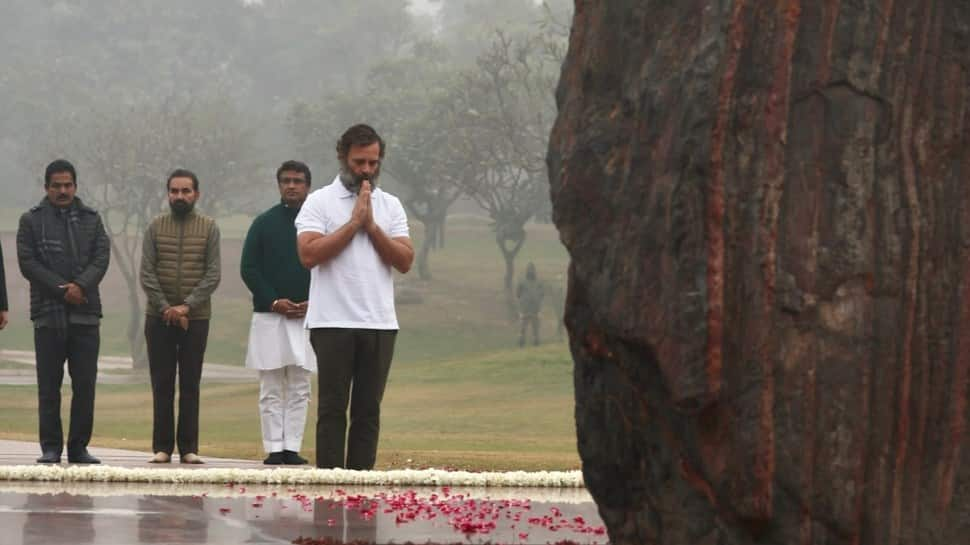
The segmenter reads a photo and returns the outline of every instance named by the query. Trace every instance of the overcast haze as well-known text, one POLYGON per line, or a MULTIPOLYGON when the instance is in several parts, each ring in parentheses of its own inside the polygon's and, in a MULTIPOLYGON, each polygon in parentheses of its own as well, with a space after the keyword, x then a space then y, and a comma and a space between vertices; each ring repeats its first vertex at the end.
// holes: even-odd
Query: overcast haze
MULTIPOLYGON (((201 210, 215 217, 224 230, 224 282, 215 296, 228 321, 213 324, 212 357, 236 364, 240 358, 239 319, 247 317, 248 294, 238 278, 238 246, 252 218, 278 199, 273 174, 282 160, 299 159, 311 165, 315 188, 331 181, 337 170, 333 144, 344 129, 357 122, 371 123, 389 143, 380 183, 405 203, 417 249, 415 270, 399 281, 402 304, 413 304, 412 339, 402 335, 402 350, 449 351, 420 340, 425 330, 463 340, 459 345, 478 349, 515 344, 517 312, 512 291, 526 260, 536 260, 540 273, 560 286, 566 257, 551 227, 545 157, 548 135, 555 114, 554 91, 565 48, 572 5, 566 0, 541 4, 528 0, 328 0, 263 0, 257 4, 234 0, 100 0, 0 1, 0 179, 0 231, 12 301, 12 329, 26 327, 26 285, 17 270, 13 239, 19 216, 43 197, 43 167, 58 156, 70 159, 78 168, 78 196, 101 212, 113 241, 106 320, 114 324, 105 343, 107 353, 139 353, 142 294, 137 282, 141 232, 153 216, 167 208, 162 189, 167 173, 178 166, 195 170, 202 182, 201 210), (455 310, 470 303, 476 312, 455 310)), ((8 347, 30 337, 13 333, 0 339, 8 347)), ((554 304, 545 311, 552 330, 559 315, 554 304)))

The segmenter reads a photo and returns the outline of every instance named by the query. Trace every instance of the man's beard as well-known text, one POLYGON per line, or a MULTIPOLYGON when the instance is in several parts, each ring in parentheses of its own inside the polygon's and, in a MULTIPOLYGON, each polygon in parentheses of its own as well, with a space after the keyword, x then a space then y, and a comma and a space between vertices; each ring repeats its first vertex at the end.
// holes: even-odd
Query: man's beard
POLYGON ((194 209, 194 203, 190 203, 186 201, 177 200, 169 203, 172 212, 175 216, 182 217, 186 216, 190 212, 194 209))
POLYGON ((342 164, 340 171, 339 178, 347 190, 354 194, 358 194, 363 181, 368 179, 372 189, 376 188, 380 172, 379 167, 372 175, 367 176, 356 174, 350 169, 348 165, 342 164))

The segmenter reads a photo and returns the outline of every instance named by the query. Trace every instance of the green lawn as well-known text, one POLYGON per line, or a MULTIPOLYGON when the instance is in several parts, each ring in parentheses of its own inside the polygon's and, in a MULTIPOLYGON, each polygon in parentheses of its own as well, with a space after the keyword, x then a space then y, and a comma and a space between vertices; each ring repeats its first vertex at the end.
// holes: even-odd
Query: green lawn
MULTIPOLYGON (((572 388, 572 365, 564 344, 552 344, 535 348, 505 350, 471 358, 394 364, 382 409, 382 428, 378 467, 451 467, 465 469, 574 469, 580 466, 575 447, 572 388)), ((203 386, 201 417, 201 454, 259 459, 263 456, 260 438, 256 385, 225 384, 203 386)), ((150 451, 151 427, 151 396, 148 384, 136 385, 102 385, 98 387, 93 445, 150 451)), ((36 387, 0 385, 0 438, 36 441, 36 387)), ((315 400, 310 406, 303 453, 313 459, 315 400)), ((68 418, 70 390, 64 388, 63 417, 68 418)))
MULTIPOLYGON (((515 346, 518 335, 517 325, 510 315, 502 284, 504 265, 487 220, 466 215, 449 219, 446 248, 433 252, 431 258, 432 282, 420 281, 415 270, 397 279, 398 290, 420 297, 421 303, 398 304, 398 315, 401 328, 397 343, 395 361, 416 362, 470 356, 515 346)), ((238 274, 239 236, 246 224, 244 218, 234 217, 219 221, 225 230, 238 236, 225 236, 223 240, 223 280, 215 295, 206 359, 213 362, 243 365, 251 312, 249 295, 238 274)), ((527 240, 517 261, 517 274, 521 275, 527 262, 533 261, 548 290, 541 319, 544 338, 555 342, 558 317, 555 308, 560 305, 568 256, 558 240, 558 234, 551 225, 529 225, 527 240)), ((126 288, 119 273, 111 271, 101 287, 105 305, 102 332, 102 355, 125 355, 129 353, 125 332, 128 322, 126 288)), ((33 350, 31 327, 25 308, 18 308, 12 299, 11 324, 0 336, 0 348, 33 350)), ((11 232, 3 238, 10 290, 27 290, 17 270, 11 232)), ((420 245, 422 235, 420 224, 412 226, 416 248, 420 245)))

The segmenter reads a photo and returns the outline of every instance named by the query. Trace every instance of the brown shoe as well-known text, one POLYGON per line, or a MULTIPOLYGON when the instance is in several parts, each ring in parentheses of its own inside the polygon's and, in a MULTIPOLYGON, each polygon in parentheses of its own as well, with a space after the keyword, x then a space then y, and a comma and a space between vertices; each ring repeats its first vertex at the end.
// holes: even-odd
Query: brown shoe
POLYGON ((148 462, 149 463, 159 464, 164 463, 170 463, 171 459, 171 455, 165 452, 158 451, 154 455, 148 462))
POLYGON ((204 461, 195 453, 188 453, 180 456, 180 463, 187 464, 204 464, 204 461))

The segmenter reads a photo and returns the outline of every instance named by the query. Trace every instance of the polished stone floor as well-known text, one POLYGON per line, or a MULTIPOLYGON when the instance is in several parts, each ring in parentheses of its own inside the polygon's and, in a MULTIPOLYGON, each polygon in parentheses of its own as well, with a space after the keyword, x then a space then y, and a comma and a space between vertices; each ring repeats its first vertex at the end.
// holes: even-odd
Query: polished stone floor
MULTIPOLYGON (((104 465, 129 468, 174 469, 238 468, 253 469, 270 469, 270 466, 263 465, 261 460, 246 460, 208 457, 205 452, 201 453, 206 463, 202 465, 178 464, 178 454, 173 456, 173 464, 149 464, 152 453, 129 450, 90 446, 89 450, 91 454, 99 458, 104 465)), ((35 442, 17 441, 0 439, 0 465, 8 466, 35 465, 35 460, 41 453, 39 444, 35 442)), ((62 453, 62 466, 68 465, 66 453, 62 453)))
POLYGON ((159 544, 283 544, 302 538, 351 543, 491 543, 526 544, 559 543, 604 544, 608 542, 594 504, 584 490, 415 488, 410 489, 310 487, 290 488, 283 486, 118 484, 100 483, 43 483, 0 481, 0 545, 94 544, 99 545, 159 544))
MULTIPOLYGON (((389 543, 542 544, 549 543, 606 544, 607 538, 595 506, 585 489, 527 489, 419 487, 411 489, 255 485, 0 481, 0 545, 48 545, 71 544, 114 545, 143 544, 284 544, 302 538, 334 543, 389 543)), ((227 468, 269 469, 257 460, 237 460, 206 457, 205 466, 147 464, 149 453, 91 446, 91 452, 107 465, 126 468, 177 469, 227 468)), ((0 440, 0 466, 32 466, 39 449, 36 443, 0 440)))

